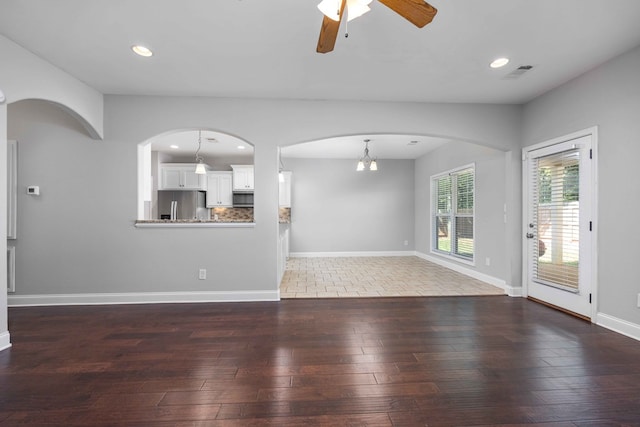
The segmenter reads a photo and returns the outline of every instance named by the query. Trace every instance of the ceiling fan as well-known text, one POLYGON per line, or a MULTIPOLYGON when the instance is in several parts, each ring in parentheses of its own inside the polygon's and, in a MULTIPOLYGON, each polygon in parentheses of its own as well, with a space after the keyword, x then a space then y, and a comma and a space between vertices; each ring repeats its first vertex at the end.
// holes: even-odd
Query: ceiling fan
MULTIPOLYGON (((347 20, 349 21, 369 11, 369 5, 373 0, 323 0, 318 6, 324 15, 316 51, 319 53, 326 53, 331 52, 334 48, 344 10, 347 9, 347 20)), ((438 10, 423 0, 378 0, 382 3, 418 27, 421 28, 432 21, 438 10)))

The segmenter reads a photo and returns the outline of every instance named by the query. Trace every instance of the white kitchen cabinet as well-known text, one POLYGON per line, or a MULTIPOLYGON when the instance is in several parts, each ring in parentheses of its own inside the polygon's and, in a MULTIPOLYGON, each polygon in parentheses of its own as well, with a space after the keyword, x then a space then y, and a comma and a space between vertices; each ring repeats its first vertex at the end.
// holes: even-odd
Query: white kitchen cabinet
POLYGON ((212 208, 213 207, 231 207, 233 203, 232 184, 232 172, 209 172, 207 175, 206 207, 212 208))
POLYGON ((284 180, 279 182, 279 206, 284 207, 291 208, 291 185, 292 171, 282 171, 282 176, 283 174, 284 180))
POLYGON ((254 191, 254 165, 231 165, 233 172, 233 191, 254 191))
POLYGON ((206 175, 199 175, 195 173, 195 164, 187 164, 169 163, 160 165, 160 180, 158 190, 206 190, 206 175))

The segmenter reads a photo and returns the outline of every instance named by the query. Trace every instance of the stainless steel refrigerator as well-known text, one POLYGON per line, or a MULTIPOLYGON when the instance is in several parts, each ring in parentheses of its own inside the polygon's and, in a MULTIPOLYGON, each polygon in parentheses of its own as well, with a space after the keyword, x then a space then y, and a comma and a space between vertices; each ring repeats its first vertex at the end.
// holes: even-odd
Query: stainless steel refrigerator
POLYGON ((162 190, 158 192, 158 211, 159 219, 182 220, 206 220, 210 219, 210 211, 206 206, 206 193, 203 191, 180 191, 162 190))

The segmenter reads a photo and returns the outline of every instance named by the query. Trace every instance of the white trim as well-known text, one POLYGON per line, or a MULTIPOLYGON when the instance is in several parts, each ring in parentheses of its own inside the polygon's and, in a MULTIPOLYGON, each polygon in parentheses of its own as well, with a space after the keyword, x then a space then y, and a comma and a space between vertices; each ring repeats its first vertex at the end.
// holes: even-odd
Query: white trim
POLYGON ((12 345, 10 341, 10 335, 8 331, 6 332, 0 333, 0 351, 10 348, 12 345))
MULTIPOLYGON (((430 176, 430 181, 431 181, 435 178, 443 176, 446 176, 451 174, 457 172, 467 169, 473 168, 475 172, 475 167, 476 163, 475 162, 471 162, 471 163, 458 167, 452 168, 450 169, 430 176)), ((474 181, 475 179, 475 173, 474 174, 474 181)))
POLYGON ((522 297, 524 296, 523 289, 522 287, 515 287, 509 286, 505 284, 505 292, 506 292, 508 296, 515 297, 522 297))
POLYGON ((13 140, 7 140, 7 147, 8 151, 7 156, 7 239, 14 240, 17 238, 17 164, 18 166, 17 152, 18 148, 17 141, 13 140))
POLYGON ((569 141, 580 138, 586 136, 591 135, 597 138, 597 125, 592 127, 588 128, 574 132, 569 134, 554 138, 535 144, 528 146, 523 148, 523 161, 528 158, 527 154, 528 152, 569 141))
POLYGON ((15 292, 15 246, 8 246, 7 249, 7 292, 11 293, 15 292))
MULTIPOLYGON (((529 153, 536 150, 587 136, 591 136, 592 161, 591 168, 591 210, 590 215, 592 219, 593 227, 593 231, 591 235, 591 261, 590 265, 591 269, 591 287, 590 292, 592 296, 591 307, 591 317, 593 323, 599 315, 598 310, 598 208, 598 126, 591 127, 522 148, 522 184, 523 188, 522 211, 522 230, 526 230, 528 222, 528 205, 529 199, 528 172, 528 165, 529 153)), ((527 240, 523 235, 522 240, 522 296, 528 296, 528 267, 527 240)))
MULTIPOLYGON (((436 174, 430 176, 430 195, 429 193, 431 207, 430 212, 430 234, 431 236, 429 245, 431 254, 435 255, 448 257, 455 261, 462 262, 470 265, 475 266, 476 252, 476 213, 475 209, 476 203, 476 162, 471 163, 460 167, 453 168, 443 172, 436 174), (471 260, 460 257, 451 252, 447 254, 436 249, 437 232, 437 225, 434 233, 434 221, 437 209, 437 200, 434 204, 434 197, 436 193, 434 190, 435 186, 434 180, 446 176, 450 176, 467 169, 473 169, 473 212, 471 216, 473 220, 473 256, 471 260)), ((451 215, 456 216, 452 207, 451 215)), ((451 250, 453 247, 453 240, 451 243, 451 250)), ((454 196, 452 200, 456 199, 454 196)), ((453 186, 452 193, 453 195, 453 186)))
MULTIPOLYGON (((430 252, 431 255, 448 259, 457 262, 475 267, 476 263, 475 264, 475 259, 471 260, 465 258, 460 256, 454 255, 449 253, 436 250, 432 248, 430 252)), ((475 234, 475 229, 474 232, 475 234)))
POLYGON ((8 295, 8 307, 29 306, 76 305, 136 304, 159 303, 186 303, 209 302, 239 302, 262 301, 280 301, 279 291, 273 291, 239 291, 229 292, 221 291, 217 292, 205 291, 181 292, 157 292, 135 293, 104 293, 72 294, 8 295))
POLYGON ((291 252, 290 257, 304 258, 323 257, 378 257, 401 256, 416 256, 416 251, 360 251, 358 252, 291 252))
POLYGON ((441 258, 432 256, 421 252, 416 252, 416 256, 423 259, 442 266, 449 269, 484 282, 505 290, 505 293, 510 296, 521 296, 521 288, 515 288, 508 286, 504 280, 485 274, 458 264, 453 263, 441 258))
POLYGON ((592 156, 591 173, 591 186, 592 191, 591 198, 591 213, 593 228, 591 239, 591 288, 592 300, 591 313, 593 318, 598 316, 599 299, 598 284, 598 247, 599 224, 598 220, 599 202, 598 193, 599 195, 598 174, 598 127, 595 126, 586 130, 591 133, 591 152, 592 156))
POLYGON ((634 339, 640 341, 640 325, 636 324, 602 313, 597 313, 595 319, 595 323, 600 326, 629 337, 634 339))

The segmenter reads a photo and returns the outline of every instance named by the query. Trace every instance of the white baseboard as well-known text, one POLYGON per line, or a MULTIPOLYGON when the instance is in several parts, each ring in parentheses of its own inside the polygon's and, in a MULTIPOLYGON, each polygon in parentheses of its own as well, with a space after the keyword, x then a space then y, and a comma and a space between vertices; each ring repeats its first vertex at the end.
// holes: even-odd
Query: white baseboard
POLYGON ((449 269, 484 282, 503 289, 507 295, 515 297, 516 296, 522 296, 522 289, 508 286, 504 280, 485 274, 464 266, 451 262, 420 252, 415 252, 416 256, 423 259, 442 266, 449 269))
POLYGON ((355 252, 291 252, 290 257, 306 258, 313 257, 380 257, 403 256, 416 256, 416 251, 357 251, 355 252))
POLYGON ((8 331, 6 332, 0 333, 0 351, 7 349, 11 347, 10 336, 9 332, 8 331))
POLYGON ((76 305, 136 304, 157 303, 187 303, 210 302, 238 302, 261 301, 280 301, 279 289, 272 291, 247 291, 225 292, 157 292, 133 293, 109 293, 30 295, 8 295, 8 307, 29 306, 76 305))
POLYGON ((596 324, 616 332, 634 339, 640 341, 640 325, 636 324, 602 313, 597 313, 596 318, 596 324))
POLYGON ((522 287, 513 287, 505 284, 505 285, 504 289, 508 296, 515 297, 522 297, 524 296, 524 292, 522 287))

